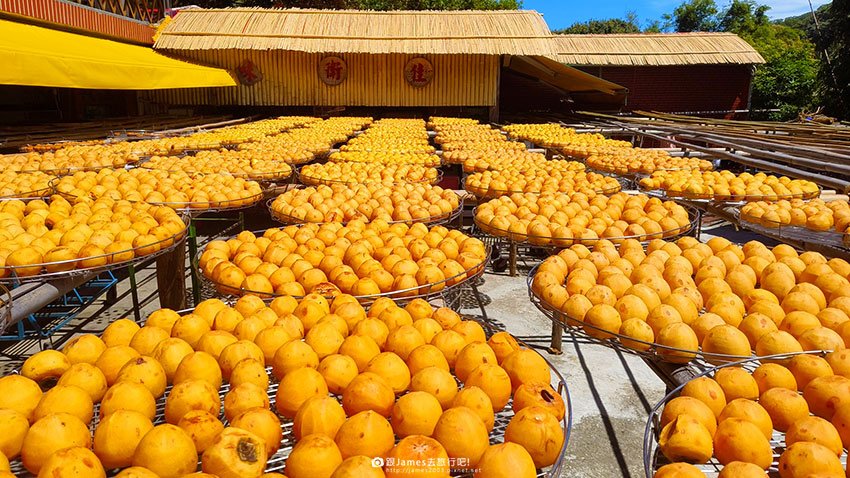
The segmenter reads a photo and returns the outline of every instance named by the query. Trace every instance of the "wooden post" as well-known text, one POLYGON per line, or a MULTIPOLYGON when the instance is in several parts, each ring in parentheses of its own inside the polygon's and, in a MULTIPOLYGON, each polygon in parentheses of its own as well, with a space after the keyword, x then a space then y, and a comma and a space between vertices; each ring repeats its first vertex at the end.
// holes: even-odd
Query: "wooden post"
POLYGON ((176 246, 173 250, 162 255, 156 259, 157 272, 156 273, 160 306, 174 310, 187 309, 186 296, 185 271, 186 245, 186 240, 184 237, 176 246))
POLYGON ((494 104, 489 107, 489 122, 494 123, 499 123, 499 105, 500 91, 501 69, 501 61, 497 65, 496 76, 496 80, 494 100, 494 104))

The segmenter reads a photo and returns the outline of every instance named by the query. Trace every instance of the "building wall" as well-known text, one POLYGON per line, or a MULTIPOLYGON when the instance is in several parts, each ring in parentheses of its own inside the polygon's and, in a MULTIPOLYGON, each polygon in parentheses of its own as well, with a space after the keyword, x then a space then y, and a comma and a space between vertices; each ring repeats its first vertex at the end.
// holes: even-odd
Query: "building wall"
MULTIPOLYGON (((41 22, 45 22, 122 41, 149 45, 153 43, 153 36, 155 29, 149 23, 67 1, 53 0, 0 0, 0 11, 15 15, 21 15, 41 22)), ((138 11, 144 7, 128 1, 121 4, 138 11)))
POLYGON ((697 112, 719 112, 710 115, 730 118, 736 115, 730 111, 747 109, 751 77, 749 65, 692 65, 688 66, 636 67, 580 67, 585 71, 626 87, 629 91, 626 108, 630 110, 652 110, 666 112, 692 113, 697 112))
POLYGON ((264 78, 252 86, 240 85, 236 87, 164 90, 142 93, 143 100, 161 104, 190 105, 315 106, 490 106, 496 103, 499 56, 469 55, 427 55, 434 68, 433 80, 424 87, 412 87, 405 81, 403 73, 406 62, 417 55, 337 54, 347 62, 348 78, 340 85, 328 86, 319 79, 317 68, 320 59, 328 55, 285 51, 221 50, 179 52, 181 58, 233 71, 247 59, 254 63, 264 78))

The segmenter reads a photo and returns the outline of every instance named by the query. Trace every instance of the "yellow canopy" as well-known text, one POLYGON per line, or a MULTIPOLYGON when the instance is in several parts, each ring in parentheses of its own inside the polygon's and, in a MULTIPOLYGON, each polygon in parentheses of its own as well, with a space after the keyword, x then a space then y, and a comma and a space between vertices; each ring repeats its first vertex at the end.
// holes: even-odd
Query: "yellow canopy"
POLYGON ((117 89, 140 90, 201 87, 235 86, 236 82, 226 70, 201 66, 167 57, 154 51, 150 48, 55 30, 6 20, 0 20, 0 84, 95 89, 117 89))

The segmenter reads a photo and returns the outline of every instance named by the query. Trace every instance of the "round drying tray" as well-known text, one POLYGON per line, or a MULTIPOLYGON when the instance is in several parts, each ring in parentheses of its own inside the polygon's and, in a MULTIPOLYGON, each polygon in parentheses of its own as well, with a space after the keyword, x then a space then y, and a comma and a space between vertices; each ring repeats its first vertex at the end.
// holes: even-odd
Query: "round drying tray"
POLYGON ((834 229, 826 231, 817 231, 804 226, 798 226, 757 218, 739 212, 739 225, 754 232, 760 233, 770 237, 776 237, 782 240, 786 240, 820 244, 836 247, 850 247, 850 234, 835 231, 834 229))
MULTIPOLYGON (((389 298, 402 303, 406 303, 418 298, 426 300, 446 298, 455 294, 467 284, 483 275, 491 254, 490 246, 485 251, 485 260, 455 275, 433 283, 425 284, 406 289, 391 291, 373 295, 355 296, 361 304, 368 305, 381 298, 389 298)), ((205 250, 199 251, 193 264, 194 272, 212 285, 223 297, 232 296, 255 295, 265 298, 269 298, 288 295, 256 291, 241 287, 236 288, 219 283, 202 273, 197 262, 205 250)), ((264 231, 255 231, 255 236, 260 237, 264 231)), ((298 299, 302 296, 294 296, 298 299)), ((233 236, 227 240, 237 237, 233 236)))
MULTIPOLYGON (((137 201, 127 201, 131 203, 142 202, 157 206, 168 206, 177 211, 192 215, 196 215, 206 213, 236 211, 252 207, 261 201, 265 195, 265 190, 261 192, 247 197, 232 200, 220 201, 198 202, 159 202, 137 201)), ((59 195, 70 201, 77 201, 80 197, 73 195, 59 192, 59 195)), ((97 199, 92 196, 91 199, 97 199)))
POLYGON ((816 192, 807 194, 789 195, 768 195, 764 196, 742 195, 718 195, 700 194, 674 193, 667 190, 659 189, 655 189, 651 190, 639 187, 639 190, 646 193, 663 199, 676 200, 684 200, 699 204, 717 203, 728 205, 742 205, 748 202, 759 201, 770 201, 800 199, 807 200, 814 199, 820 196, 820 189, 816 192))
MULTIPOLYGON (((456 220, 461 214, 463 210, 463 197, 460 197, 458 207, 448 213, 420 218, 416 219, 387 221, 387 224, 392 224, 403 223, 409 225, 416 223, 422 223, 430 226, 434 225, 449 224, 456 220)), ((287 225, 299 225, 308 223, 306 220, 300 219, 294 217, 275 210, 273 207, 274 197, 266 202, 268 208, 272 219, 280 223, 287 225)), ((349 221, 325 221, 328 222, 340 222, 345 225, 349 221)), ((322 224, 326 222, 315 223, 322 224)))
MULTIPOLYGON (((541 478, 559 478, 566 458, 566 452, 571 433, 572 417, 571 396, 566 382, 563 376, 552 363, 546 360, 550 370, 550 385, 561 397, 565 405, 565 415, 560 424, 564 432, 564 441, 554 465, 538 470, 536 477, 541 478)), ((274 472, 281 473, 285 472, 285 464, 297 441, 294 435, 292 420, 278 416, 281 422, 282 440, 279 448, 274 455, 268 457, 265 472, 270 473, 274 472)), ((495 412, 495 421, 493 430, 489 434, 490 444, 504 443, 506 429, 514 415, 511 401, 502 409, 495 412)), ((153 425, 166 424, 165 413, 166 399, 170 394, 172 386, 168 385, 163 396, 156 400, 156 410, 153 425)), ((266 367, 266 372, 269 376, 269 386, 266 391, 269 401, 269 409, 275 412, 276 398, 279 383, 272 374, 272 367, 266 367)), ((22 460, 18 457, 10 461, 11 472, 18 477, 35 478, 23 467, 22 460)), ((93 417, 90 427, 94 431, 100 422, 99 403, 94 405, 93 417)), ((230 388, 230 384, 224 383, 217 392, 222 403, 230 388)), ((472 477, 467 473, 457 472, 450 475, 454 477, 472 477)), ((107 470, 107 476, 116 476, 120 470, 107 470)), ((177 312, 182 315, 191 313, 192 309, 177 312)), ((339 401, 340 397, 336 395, 330 395, 339 401)), ((485 332, 490 329, 485 326, 485 332)), ((201 461, 199 456, 199 470, 201 461)), ((225 427, 229 424, 225 421, 225 427)))
MULTIPOLYGON (((664 407, 673 399, 679 396, 681 391, 688 382, 685 382, 670 392, 652 408, 645 430, 643 448, 644 470, 645 478, 653 478, 659 468, 671 462, 660 452, 658 440, 661 430, 661 417, 664 407)), ((707 369, 693 377, 690 381, 702 377, 708 377, 713 378, 718 370, 727 367, 741 367, 751 373, 756 368, 764 361, 779 361, 789 359, 796 355, 808 354, 813 355, 824 355, 819 351, 811 351, 788 354, 780 354, 742 360, 707 369)), ((767 477, 774 478, 779 478, 777 459, 785 449, 785 433, 774 430, 770 442, 774 456, 774 460, 767 472, 767 477)), ((723 469, 723 465, 713 456, 707 463, 694 465, 708 476, 715 477, 723 469)), ((842 454, 842 463, 846 461, 847 453, 842 454)))
POLYGON ((443 178, 443 171, 437 169, 437 174, 435 178, 431 179, 427 178, 421 178, 417 180, 398 180, 368 179, 364 181, 348 180, 323 179, 305 175, 302 170, 298 170, 298 178, 299 182, 305 185, 318 185, 323 184, 327 185, 338 184, 343 184, 347 185, 358 184, 379 183, 388 185, 410 183, 421 183, 438 184, 443 178))
POLYGON ((26 192, 20 192, 13 195, 7 196, 0 196, 0 200, 20 200, 41 199, 49 197, 53 191, 53 187, 49 187, 40 189, 26 192))
POLYGON ((577 244, 583 244, 587 246, 591 246, 598 241, 604 239, 616 243, 631 239, 646 243, 656 238, 668 240, 672 240, 687 235, 696 228, 700 215, 699 209, 684 204, 684 206, 688 212, 689 223, 684 226, 654 234, 635 235, 618 237, 576 238, 560 238, 549 236, 538 236, 527 234, 520 234, 481 223, 476 217, 477 207, 472 211, 475 224, 480 230, 493 237, 504 239, 520 244, 529 244, 534 246, 564 248, 577 244))
MULTIPOLYGON (((185 236, 188 226, 181 231, 166 238, 150 244, 121 251, 96 256, 82 257, 71 260, 34 264, 23 267, 14 267, 8 266, 0 267, 0 283, 16 285, 29 282, 43 282, 61 279, 66 279, 73 276, 98 274, 110 270, 122 269, 159 256, 171 251, 175 248, 185 236), (20 275, 16 272, 23 268, 29 268, 40 267, 41 271, 34 275, 20 275), (81 262, 101 262, 105 260, 107 263, 89 267, 76 267, 81 262), (115 259, 116 256, 124 255, 133 252, 133 257, 129 259, 115 259)), ((188 222, 188 217, 183 216, 184 224, 188 222)))
MULTIPOLYGON (((287 169, 276 171, 267 171, 247 173, 240 173, 228 171, 224 171, 236 178, 240 178, 258 181, 276 181, 289 178, 293 173, 294 168, 287 164, 287 169)), ((140 166, 145 169, 164 171, 171 173, 176 173, 185 172, 188 174, 215 174, 223 171, 211 171, 207 172, 201 171, 192 171, 174 170, 166 168, 161 168, 148 166, 149 162, 145 162, 140 166)))
POLYGON ((708 353, 698 350, 686 350, 668 346, 653 342, 646 342, 617 333, 608 331, 567 315, 538 295, 532 288, 532 282, 539 264, 530 269, 527 279, 527 286, 529 298, 536 308, 555 324, 561 326, 565 330, 596 344, 603 345, 625 353, 636 355, 654 362, 677 363, 683 364, 694 361, 705 362, 732 362, 752 358, 742 356, 708 353))
POLYGON ((60 168, 45 170, 27 170, 15 171, 19 173, 32 173, 41 172, 50 175, 59 177, 72 175, 78 172, 100 171, 107 169, 122 169, 135 167, 145 159, 144 157, 139 157, 132 161, 128 161, 121 165, 99 166, 86 167, 60 168))
MULTIPOLYGON (((517 193, 522 194, 528 193, 533 194, 544 194, 540 191, 526 191, 504 190, 500 190, 489 188, 482 188, 472 187, 466 184, 465 180, 462 188, 480 200, 488 199, 492 199, 517 193)), ((609 195, 617 193, 623 189, 623 182, 626 180, 618 179, 618 184, 607 188, 597 189, 592 189, 592 191, 598 194, 609 195)), ((589 188, 580 188, 576 191, 585 191, 589 188)), ((560 191, 551 191, 554 192, 562 192, 560 191)))

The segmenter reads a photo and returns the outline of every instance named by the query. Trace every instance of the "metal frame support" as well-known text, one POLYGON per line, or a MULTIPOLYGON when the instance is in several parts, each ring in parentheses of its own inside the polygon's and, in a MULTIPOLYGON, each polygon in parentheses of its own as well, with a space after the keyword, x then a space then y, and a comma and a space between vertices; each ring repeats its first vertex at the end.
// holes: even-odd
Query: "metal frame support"
POLYGON ((141 313, 141 307, 138 294, 136 275, 135 273, 136 271, 135 265, 130 265, 128 268, 128 273, 130 284, 130 290, 133 306, 133 312, 135 320, 138 324, 142 324, 141 313))
POLYGON ((552 332, 551 336, 550 347, 546 350, 551 354, 556 355, 560 355, 563 353, 562 346, 562 338, 564 331, 563 326, 553 321, 552 326, 552 332))

